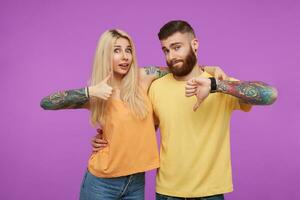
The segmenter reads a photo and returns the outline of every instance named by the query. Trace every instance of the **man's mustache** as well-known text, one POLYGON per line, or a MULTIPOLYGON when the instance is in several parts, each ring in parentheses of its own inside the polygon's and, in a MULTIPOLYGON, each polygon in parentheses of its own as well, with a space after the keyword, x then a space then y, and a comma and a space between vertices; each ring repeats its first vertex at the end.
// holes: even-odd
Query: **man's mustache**
POLYGON ((172 66, 179 62, 183 62, 183 60, 181 59, 175 59, 177 60, 172 60, 168 63, 172 66))

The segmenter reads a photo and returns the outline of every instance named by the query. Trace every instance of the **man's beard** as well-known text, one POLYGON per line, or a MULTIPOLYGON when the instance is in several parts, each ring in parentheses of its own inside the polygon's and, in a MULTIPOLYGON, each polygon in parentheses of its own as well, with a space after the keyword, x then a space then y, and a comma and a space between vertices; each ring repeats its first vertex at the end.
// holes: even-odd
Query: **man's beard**
POLYGON ((196 55, 195 54, 192 49, 191 47, 190 50, 190 51, 186 57, 187 58, 181 59, 173 60, 169 62, 167 60, 167 64, 170 71, 173 75, 178 76, 184 76, 190 73, 193 69, 197 61, 196 55), (174 64, 179 61, 183 62, 181 67, 173 67, 174 64))

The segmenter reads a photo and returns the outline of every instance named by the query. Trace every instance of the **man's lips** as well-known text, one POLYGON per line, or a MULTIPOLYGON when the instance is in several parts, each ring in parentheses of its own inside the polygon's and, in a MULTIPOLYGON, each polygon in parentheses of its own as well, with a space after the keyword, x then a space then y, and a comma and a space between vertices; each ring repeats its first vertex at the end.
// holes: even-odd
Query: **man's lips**
POLYGON ((184 61, 180 60, 177 60, 172 62, 172 66, 175 66, 179 64, 177 63, 182 63, 184 61))

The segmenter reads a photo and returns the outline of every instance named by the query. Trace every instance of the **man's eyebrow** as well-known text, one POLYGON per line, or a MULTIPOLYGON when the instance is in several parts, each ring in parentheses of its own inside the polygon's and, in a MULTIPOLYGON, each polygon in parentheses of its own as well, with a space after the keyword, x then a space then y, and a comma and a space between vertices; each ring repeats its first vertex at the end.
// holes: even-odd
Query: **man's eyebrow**
POLYGON ((180 42, 175 42, 170 45, 170 47, 172 47, 179 44, 183 44, 180 42))
MULTIPOLYGON (((176 45, 181 44, 183 43, 181 42, 175 42, 171 44, 170 45, 171 48, 176 45)), ((168 48, 164 46, 160 49, 164 50, 168 50, 168 48)))

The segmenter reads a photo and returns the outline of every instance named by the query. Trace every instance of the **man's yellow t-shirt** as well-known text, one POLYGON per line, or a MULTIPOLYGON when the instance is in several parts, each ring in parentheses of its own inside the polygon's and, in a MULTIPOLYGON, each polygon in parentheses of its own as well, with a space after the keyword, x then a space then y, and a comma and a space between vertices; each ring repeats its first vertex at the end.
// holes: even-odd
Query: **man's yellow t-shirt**
MULTIPOLYGON (((232 111, 238 109, 249 111, 252 106, 239 103, 239 99, 230 95, 219 93, 212 93, 204 100, 196 112, 193 111, 193 106, 196 102, 196 97, 185 97, 185 81, 176 81, 171 73, 151 83, 149 94, 154 111, 160 122, 159 126, 161 135, 160 160, 160 167, 157 173, 156 182, 156 192, 165 195, 180 197, 199 197, 230 192, 233 191, 231 170, 230 147, 230 120, 232 111)), ((200 75, 203 77, 211 77, 205 72, 200 75)))

